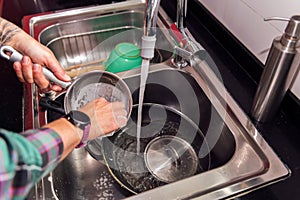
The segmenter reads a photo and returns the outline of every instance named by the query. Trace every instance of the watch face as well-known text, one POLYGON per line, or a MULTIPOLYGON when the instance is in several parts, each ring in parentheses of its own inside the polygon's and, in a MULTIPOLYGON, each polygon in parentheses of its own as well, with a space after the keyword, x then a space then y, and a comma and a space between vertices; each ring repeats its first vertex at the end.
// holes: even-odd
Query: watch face
POLYGON ((90 119, 85 113, 78 111, 71 111, 69 114, 70 119, 71 119, 73 124, 78 127, 82 129, 83 130, 84 130, 85 126, 90 124, 90 119))
POLYGON ((75 119, 79 121, 85 122, 89 122, 90 120, 88 116, 84 113, 79 111, 72 111, 71 110, 70 115, 72 115, 73 119, 75 119))

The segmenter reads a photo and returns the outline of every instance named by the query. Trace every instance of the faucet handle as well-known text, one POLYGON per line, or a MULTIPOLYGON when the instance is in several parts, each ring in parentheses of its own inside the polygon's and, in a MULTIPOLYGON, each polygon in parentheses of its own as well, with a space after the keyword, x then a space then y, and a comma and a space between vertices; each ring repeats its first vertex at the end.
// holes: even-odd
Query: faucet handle
POLYGON ((189 65, 190 65, 190 61, 193 55, 192 53, 184 49, 177 46, 175 46, 174 49, 174 58, 172 60, 173 65, 179 68, 183 68, 189 65))

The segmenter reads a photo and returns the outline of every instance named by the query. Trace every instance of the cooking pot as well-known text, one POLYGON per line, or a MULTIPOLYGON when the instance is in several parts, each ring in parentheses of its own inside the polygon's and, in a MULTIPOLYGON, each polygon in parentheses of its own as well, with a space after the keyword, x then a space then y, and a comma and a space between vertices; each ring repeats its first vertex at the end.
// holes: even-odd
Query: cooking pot
MULTIPOLYGON (((92 145, 98 145, 98 147, 90 149, 97 150, 100 146, 101 152, 91 152, 92 156, 96 157, 101 154, 112 176, 126 189, 135 194, 164 185, 168 183, 156 177, 147 166, 145 160, 146 154, 145 149, 149 143, 159 137, 169 136, 176 137, 184 141, 190 145, 196 154, 198 159, 195 173, 189 175, 189 176, 206 171, 210 168, 210 160, 209 147, 201 131, 193 121, 180 112, 170 107, 157 104, 145 103, 142 109, 142 119, 141 138, 137 140, 137 125, 136 127, 138 105, 134 105, 132 111, 131 116, 126 126, 119 130, 109 137, 98 138, 96 144, 94 140, 92 145), (136 147, 140 144, 139 148, 136 147)), ((184 175, 182 178, 186 178, 184 175)))
MULTIPOLYGON (((40 99, 40 106, 44 108, 53 110, 61 114, 65 114, 70 112, 72 110, 77 110, 84 105, 89 102, 97 98, 103 97, 110 102, 121 101, 124 105, 129 117, 131 112, 132 106, 132 99, 130 91, 128 87, 124 81, 116 75, 112 73, 100 70, 97 70, 86 73, 79 76, 71 82, 65 82, 60 80, 55 77, 53 73, 44 67, 43 68, 43 74, 51 81, 59 85, 63 88, 67 88, 64 100, 64 106, 61 106, 60 102, 56 102, 47 96, 40 99)), ((2 46, 0 49, 0 53, 2 57, 12 62, 21 61, 24 56, 10 46, 2 46)))
POLYGON ((76 78, 67 89, 66 93, 64 97, 63 107, 60 102, 55 101, 48 97, 41 97, 40 102, 40 106, 45 109, 49 109, 61 114, 65 114, 70 112, 72 110, 77 110, 87 103, 97 98, 103 97, 110 102, 114 102, 116 101, 121 102, 125 105, 125 109, 127 112, 127 117, 129 117, 131 112, 132 106, 132 99, 130 91, 128 87, 125 82, 116 75, 112 73, 99 70, 91 71, 81 75, 76 78))

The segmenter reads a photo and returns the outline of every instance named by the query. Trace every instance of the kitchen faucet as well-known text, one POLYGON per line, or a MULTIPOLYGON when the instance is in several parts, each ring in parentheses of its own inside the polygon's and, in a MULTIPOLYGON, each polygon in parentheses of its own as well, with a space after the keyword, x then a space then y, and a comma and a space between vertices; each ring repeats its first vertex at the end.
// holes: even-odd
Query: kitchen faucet
MULTIPOLYGON (((177 31, 181 34, 181 41, 178 41, 179 45, 174 47, 175 54, 173 60, 174 64, 180 67, 183 67, 187 65, 188 61, 193 53, 199 50, 198 44, 189 38, 185 31, 185 20, 187 9, 187 0, 177 0, 177 6, 176 27, 177 31)), ((154 56, 154 49, 156 37, 156 24, 158 15, 158 11, 160 4, 160 0, 147 0, 146 5, 144 21, 144 35, 142 39, 142 50, 141 55, 143 58, 150 59, 154 56)))
MULTIPOLYGON (((279 20, 289 21, 285 34, 280 38, 276 38, 268 57, 265 68, 258 87, 250 113, 250 114, 255 121, 261 122, 265 122, 271 119, 276 112, 291 82, 291 78, 287 78, 296 70, 294 66, 298 66, 300 61, 297 44, 300 37, 300 16, 294 16, 291 19, 275 18, 272 19, 279 20)), ((174 53, 172 62, 175 67, 182 68, 189 66, 197 66, 200 62, 204 61, 212 68, 217 69, 216 65, 206 51, 192 38, 186 34, 185 22, 187 7, 187 0, 177 0, 176 31, 181 36, 177 37, 175 36, 177 40, 177 44, 174 48, 174 53)), ((156 30, 156 25, 158 10, 160 4, 160 0, 147 0, 146 5, 144 28, 144 36, 155 38, 156 30)), ((155 39, 151 49, 153 56, 154 54, 155 39)), ((146 44, 141 47, 151 46, 145 42, 146 44)), ((149 56, 149 60, 153 57, 149 56)), ((174 32, 173 28, 171 27, 172 31, 174 32)))
POLYGON ((156 39, 156 26, 158 14, 158 10, 160 5, 160 0, 146 0, 146 6, 144 18, 144 34, 142 37, 141 53, 141 57, 145 60, 151 60, 154 56, 154 51, 156 39))

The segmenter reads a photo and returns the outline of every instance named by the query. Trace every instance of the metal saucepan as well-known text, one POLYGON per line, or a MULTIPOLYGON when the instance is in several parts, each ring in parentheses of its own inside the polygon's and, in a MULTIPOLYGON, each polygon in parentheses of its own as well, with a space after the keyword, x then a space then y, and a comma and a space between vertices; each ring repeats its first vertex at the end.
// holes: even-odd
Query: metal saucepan
MULTIPOLYGON (((66 94, 64 100, 64 106, 61 106, 60 102, 54 102, 51 98, 45 97, 40 98, 40 104, 43 108, 50 109, 59 113, 64 114, 68 113, 72 110, 76 110, 78 109, 87 103, 97 98, 104 97, 108 102, 120 101, 124 104, 129 117, 131 112, 132 106, 132 99, 130 91, 127 85, 121 78, 116 75, 112 73, 100 70, 92 71, 81 75, 76 78, 71 82, 65 82, 60 80, 55 77, 53 73, 44 67, 43 68, 43 73, 50 81, 55 83, 66 89, 66 94)), ((9 46, 2 46, 0 49, 1 56, 12 62, 18 61, 22 60, 23 55, 11 47, 9 46)))
POLYGON ((97 98, 104 97, 108 102, 113 102, 118 101, 123 103, 128 114, 126 115, 129 117, 131 113, 132 107, 132 98, 131 93, 128 87, 124 81, 116 75, 112 73, 99 70, 88 72, 77 77, 67 89, 66 93, 64 97, 64 102, 63 106, 58 102, 47 97, 42 97, 40 100, 40 106, 43 108, 52 110, 61 114, 66 114, 72 110, 76 110, 80 108, 87 103, 97 98))
MULTIPOLYGON (((181 179, 206 171, 210 168, 210 154, 204 154, 209 151, 208 146, 201 131, 187 116, 172 108, 157 104, 144 103, 142 111, 142 122, 141 137, 139 141, 137 138, 137 128, 136 124, 137 118, 137 105, 133 105, 132 113, 127 126, 115 132, 113 136, 101 138, 97 141, 101 149, 102 156, 113 177, 125 188, 135 194, 170 183, 179 180, 169 177, 167 181, 156 176, 160 174, 155 174, 156 169, 151 168, 149 169, 146 163, 146 157, 152 156, 146 152, 146 148, 153 148, 148 145, 155 142, 161 138, 167 138, 174 142, 174 138, 189 151, 193 153, 181 153, 175 149, 179 159, 175 159, 178 165, 178 162, 190 163, 192 167, 188 166, 189 169, 183 166, 183 169, 192 170, 193 172, 188 171, 186 176, 182 174, 181 179), (183 158, 182 156, 192 155, 196 155, 197 160, 183 158), (180 143, 182 139, 185 143, 180 143)), ((176 147, 177 143, 170 146, 172 148, 176 147)), ((177 170, 175 165, 176 174, 180 169, 177 170)), ((151 162, 156 160, 151 158, 151 162)), ((158 160, 163 157, 157 157, 158 160)))

